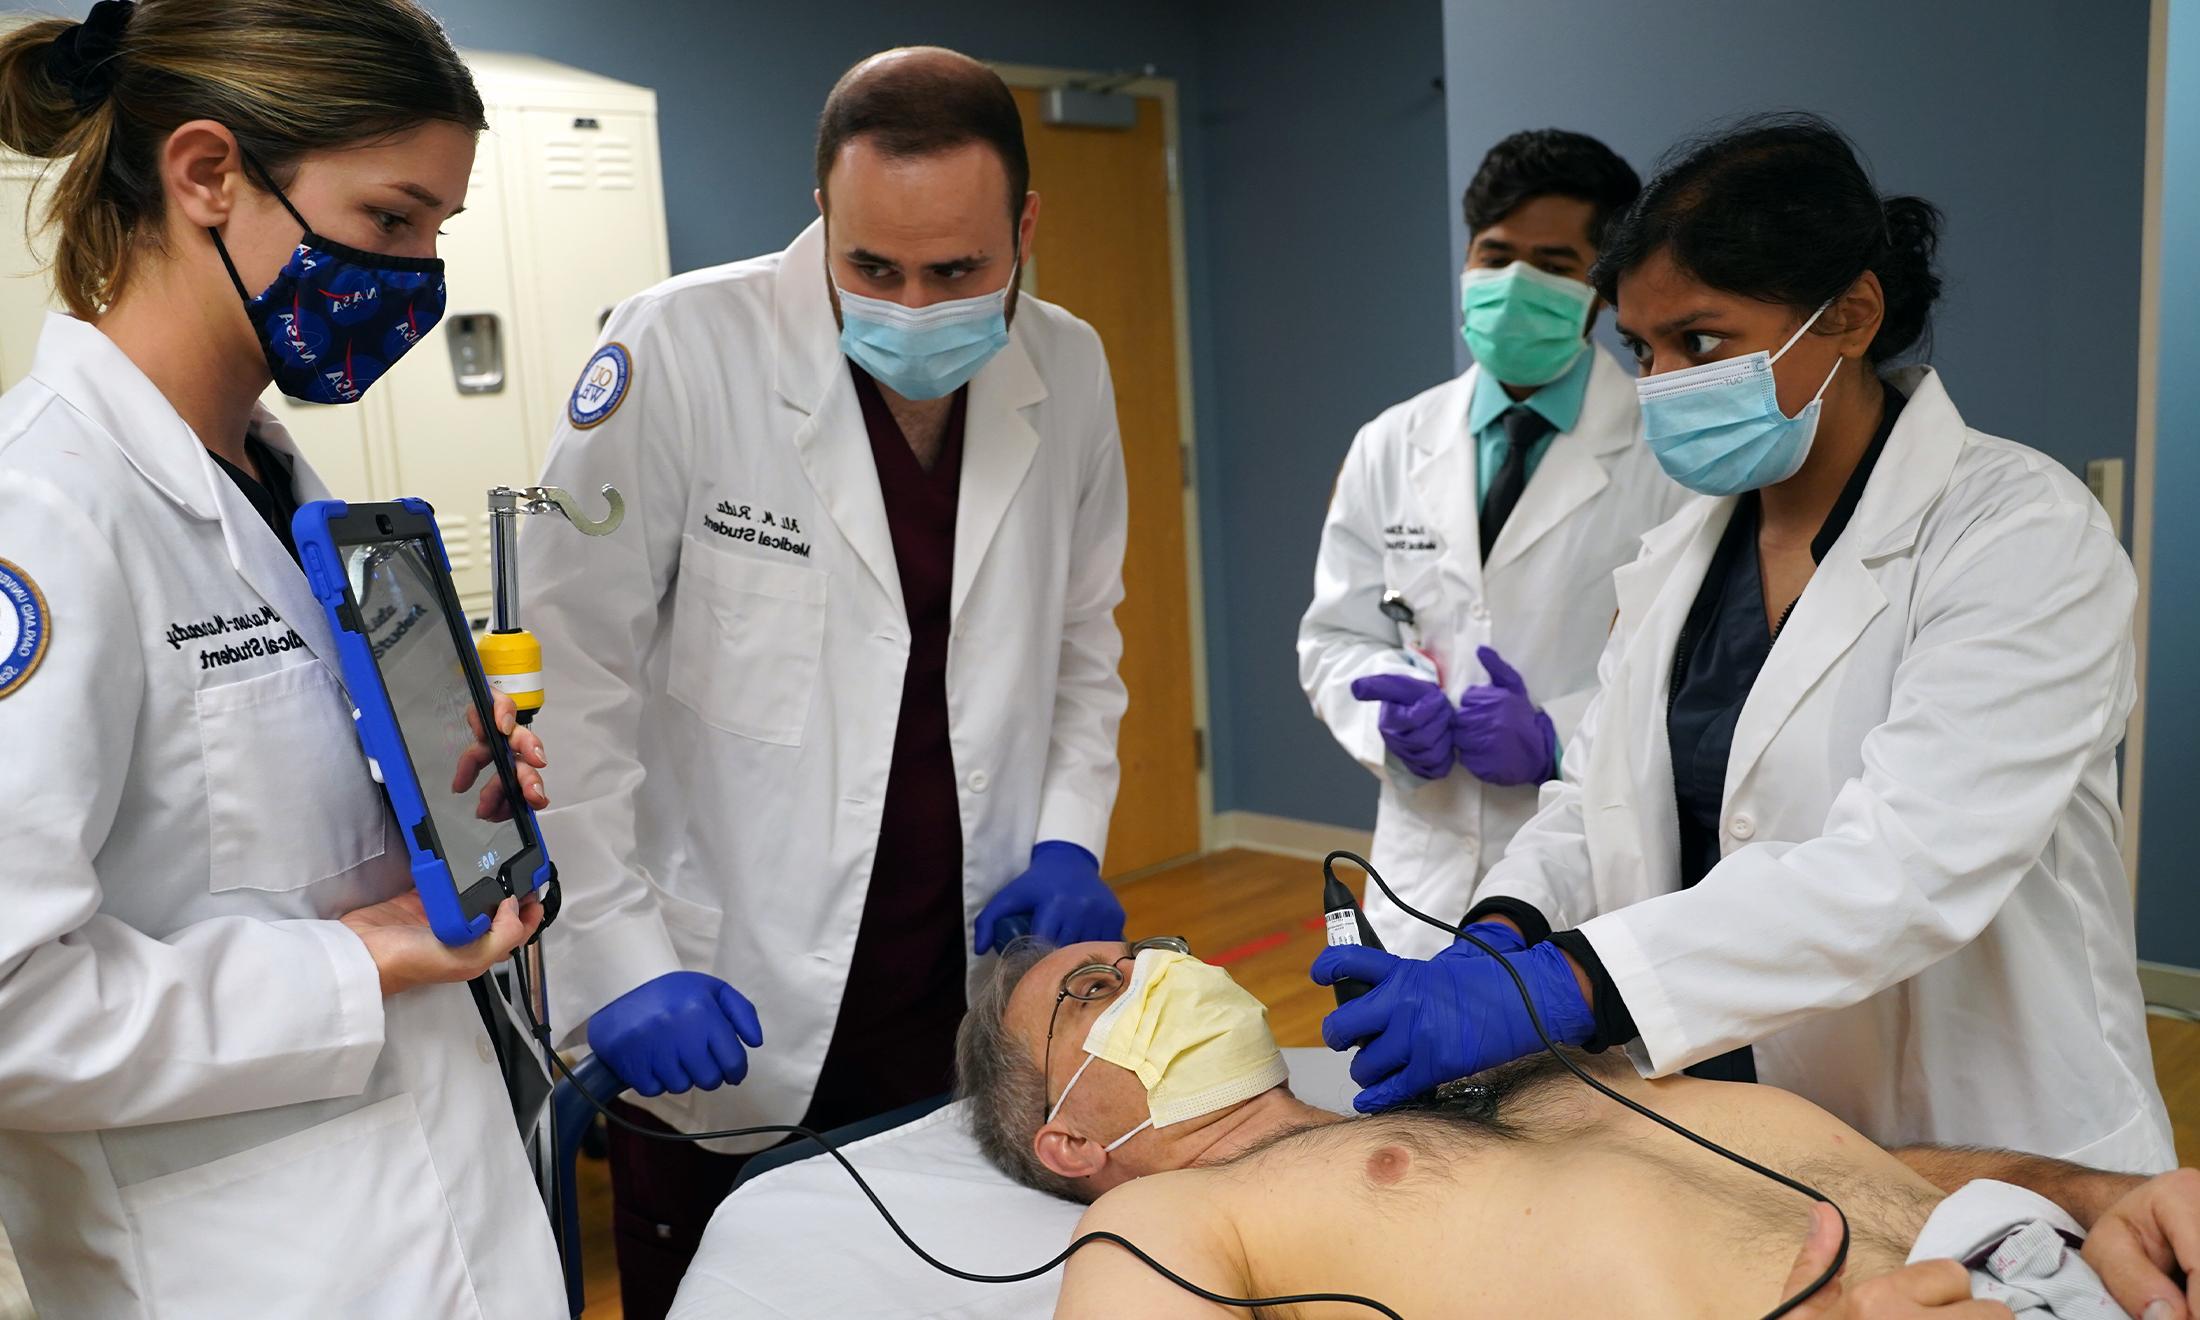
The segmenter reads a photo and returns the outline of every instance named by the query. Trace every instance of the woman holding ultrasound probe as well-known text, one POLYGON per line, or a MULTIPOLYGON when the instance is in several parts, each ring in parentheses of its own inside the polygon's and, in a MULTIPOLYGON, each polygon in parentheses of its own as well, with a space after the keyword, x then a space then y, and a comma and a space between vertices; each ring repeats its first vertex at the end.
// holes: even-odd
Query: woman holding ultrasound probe
POLYGON ((1593 275, 1637 361, 1646 442, 1673 478, 1705 497, 1644 538, 1642 556, 1615 576, 1619 610, 1600 668, 1600 690, 1539 810, 1480 886, 1466 917, 1496 957, 1463 940, 1426 962, 1355 949, 1328 949, 1314 975, 1379 983, 1324 1023, 1332 1047, 1358 1042, 1359 1106, 1372 1110, 1542 1048, 1505 965, 1522 973, 1551 1035, 1565 1045, 1626 1048, 1646 1076, 1677 1072, 1774 1083, 1811 1099, 1883 1145, 1973 1144, 2032 1151, 2137 1174, 2174 1167, 2170 1127, 2153 1073, 2136 970, 2131 899, 2121 857, 2116 754, 2134 698, 2134 571, 2102 508, 2064 467, 2046 455, 1968 427, 1945 380, 1930 367, 1891 365, 1921 341, 1940 282, 1933 268, 1940 213, 1916 197, 1882 198, 1841 133, 1814 116, 1756 119, 1678 152, 1614 228, 1593 275))
MULTIPOLYGON (((0 39, 0 145, 57 162, 48 180, 56 291, 71 313, 47 319, 29 377, 0 397, 0 874, 0 1212, 41 1315, 545 1317, 565 1313, 558 1262, 481 1021, 464 985, 531 936, 541 909, 507 900, 488 935, 467 948, 444 947, 428 929, 386 807, 359 749, 322 612, 295 560, 290 512, 327 491, 257 399, 269 384, 314 403, 351 403, 442 314, 438 227, 461 208, 484 116, 472 79, 434 20, 404 0, 102 0, 84 22, 32 21, 0 39)), ((512 739, 523 793, 542 806, 540 746, 524 731, 512 739)), ((502 774, 491 773, 477 809, 505 813, 502 774)))

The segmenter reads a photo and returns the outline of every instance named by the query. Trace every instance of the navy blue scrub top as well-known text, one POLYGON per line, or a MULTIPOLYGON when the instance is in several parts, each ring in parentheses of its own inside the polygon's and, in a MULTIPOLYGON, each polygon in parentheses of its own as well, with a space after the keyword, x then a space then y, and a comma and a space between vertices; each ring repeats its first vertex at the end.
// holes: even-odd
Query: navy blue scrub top
POLYGON ((248 434, 244 449, 258 472, 258 476, 232 464, 220 455, 208 452, 262 518, 295 563, 299 560, 299 552, 295 544, 292 520, 299 506, 290 459, 255 435, 248 434))

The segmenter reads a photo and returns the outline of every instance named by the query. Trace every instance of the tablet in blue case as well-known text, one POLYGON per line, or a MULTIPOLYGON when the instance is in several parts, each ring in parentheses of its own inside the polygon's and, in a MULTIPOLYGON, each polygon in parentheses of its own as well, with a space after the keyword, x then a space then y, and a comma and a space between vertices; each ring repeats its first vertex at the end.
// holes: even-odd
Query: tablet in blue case
POLYGON ((300 507, 293 520, 294 536, 307 577, 330 622, 362 744, 386 791, 410 857, 412 876, 433 931, 447 945, 464 945, 486 933, 503 898, 541 890, 546 907, 555 909, 555 875, 532 811, 520 794, 510 749, 492 724, 492 695, 483 675, 430 505, 415 498, 373 505, 319 500, 300 507))

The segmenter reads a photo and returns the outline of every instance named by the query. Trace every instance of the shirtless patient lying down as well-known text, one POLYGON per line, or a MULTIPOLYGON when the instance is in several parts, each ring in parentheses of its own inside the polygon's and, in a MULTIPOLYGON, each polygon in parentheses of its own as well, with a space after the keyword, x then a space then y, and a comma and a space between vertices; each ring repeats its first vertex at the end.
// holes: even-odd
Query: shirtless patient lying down
MULTIPOLYGON (((1404 1317, 1608 1315, 1643 1317, 1761 1317, 1830 1263, 1838 1231, 1830 1212, 1598 1095, 1545 1055, 1492 1071, 1408 1109, 1354 1119, 1304 1104, 1280 1083, 1198 1116, 1158 1125, 1163 1105, 1134 1071, 1085 1051, 1089 1032, 1118 996, 1140 996, 1125 944, 1015 947, 975 998, 959 1044, 960 1087, 986 1155, 1018 1182, 1091 1205, 1078 1230, 1118 1232, 1194 1283, 1239 1298, 1341 1292, 1376 1298, 1404 1317), (1068 994, 1066 980, 1093 966, 1114 966, 1115 977, 1091 973, 1068 994)), ((2149 1180, 2014 1153, 1935 1148, 1888 1152, 1805 1099, 1774 1088, 1676 1077, 1647 1080, 1616 1054, 1570 1056, 1614 1089, 1721 1144, 1822 1190, 1846 1211, 1852 1239, 1842 1283, 1794 1314, 1822 1318, 1911 1316, 1961 1320, 2012 1313, 2056 1317, 2136 1316, 2160 1301, 2147 1320, 2193 1316, 2183 1276, 2200 1258, 2200 1176, 2189 1170, 2149 1180), (1904 1268, 1921 1235, 1962 1255, 2033 1219, 2053 1220, 2033 1244, 2037 1277, 2003 1280, 1945 1259, 1904 1268), (2091 1229, 2084 1260, 2063 1245, 2091 1229)), ((1069 1262, 1058 1317, 1243 1317, 1249 1312, 1200 1300, 1111 1244, 1091 1245, 1069 1262)), ((1266 1036, 1265 1019, 1251 1000, 1234 1020, 1210 1003, 1191 1010, 1241 1036, 1266 1036)), ((1372 1317, 1364 1307, 1327 1302, 1263 1311, 1263 1315, 1372 1317)), ((1214 968, 1195 968, 1210 1001, 1242 994, 1214 968)), ((1179 1007, 1152 990, 1136 1006, 1152 1017, 1179 1007)), ((1122 1038, 1141 1028, 1119 1022, 1105 1029, 1122 1038)))

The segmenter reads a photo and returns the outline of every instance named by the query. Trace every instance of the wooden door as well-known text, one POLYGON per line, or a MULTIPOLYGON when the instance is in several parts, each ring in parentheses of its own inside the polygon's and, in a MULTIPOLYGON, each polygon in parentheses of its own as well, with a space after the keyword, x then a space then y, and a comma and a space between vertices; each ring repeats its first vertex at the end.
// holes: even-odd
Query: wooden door
POLYGON ((1124 641, 1122 672, 1130 698, 1119 741, 1123 777, 1107 846, 1106 870, 1116 876, 1196 853, 1200 849, 1199 738, 1195 722, 1185 491, 1180 428, 1170 214, 1170 173, 1163 104, 1140 96, 1138 124, 1125 130, 1047 126, 1041 120, 1039 91, 1018 87, 1036 192, 1042 195, 1042 208, 1025 288, 1093 324, 1104 344, 1114 379, 1129 491, 1129 534, 1124 570, 1126 597, 1116 616, 1124 641))

